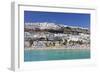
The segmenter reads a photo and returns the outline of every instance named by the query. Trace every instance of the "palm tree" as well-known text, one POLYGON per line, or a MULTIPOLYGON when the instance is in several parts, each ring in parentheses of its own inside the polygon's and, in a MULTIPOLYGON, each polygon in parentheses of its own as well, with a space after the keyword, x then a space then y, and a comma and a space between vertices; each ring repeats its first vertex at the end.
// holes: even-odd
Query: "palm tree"
POLYGON ((30 38, 29 37, 30 48, 32 46, 33 42, 34 41, 30 38))

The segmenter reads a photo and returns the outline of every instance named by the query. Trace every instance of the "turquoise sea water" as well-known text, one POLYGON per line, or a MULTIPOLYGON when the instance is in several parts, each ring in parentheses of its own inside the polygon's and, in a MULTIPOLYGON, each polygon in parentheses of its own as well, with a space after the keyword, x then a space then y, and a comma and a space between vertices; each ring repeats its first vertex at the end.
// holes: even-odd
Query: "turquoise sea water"
POLYGON ((77 59, 85 59, 90 58, 90 50, 86 50, 80 49, 82 50, 74 49, 76 50, 70 49, 51 49, 47 50, 24 50, 24 60, 25 62, 36 61, 40 61, 53 60, 64 60, 77 59))

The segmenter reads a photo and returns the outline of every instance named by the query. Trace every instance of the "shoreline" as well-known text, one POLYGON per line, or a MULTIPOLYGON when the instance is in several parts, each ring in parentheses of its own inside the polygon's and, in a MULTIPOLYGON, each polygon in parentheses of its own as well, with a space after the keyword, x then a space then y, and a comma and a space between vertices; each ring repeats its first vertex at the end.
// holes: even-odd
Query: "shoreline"
POLYGON ((71 50, 90 50, 90 49, 89 45, 88 47, 77 47, 73 46, 75 47, 49 47, 37 48, 29 47, 31 48, 26 47, 28 48, 24 48, 24 50, 60 50, 64 49, 68 50, 66 49, 71 50))

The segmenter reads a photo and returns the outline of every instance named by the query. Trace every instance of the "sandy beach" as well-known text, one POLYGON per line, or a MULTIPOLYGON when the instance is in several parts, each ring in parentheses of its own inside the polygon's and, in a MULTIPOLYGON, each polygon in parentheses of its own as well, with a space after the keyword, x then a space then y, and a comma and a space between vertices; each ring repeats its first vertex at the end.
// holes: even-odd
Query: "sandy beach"
POLYGON ((82 50, 80 49, 89 50, 90 49, 90 45, 86 45, 88 46, 84 45, 79 46, 81 45, 76 45, 74 46, 59 46, 51 47, 53 46, 49 47, 33 47, 35 46, 31 47, 25 47, 24 50, 34 50, 32 49, 36 50, 34 49, 42 50, 46 50, 49 49, 47 50, 52 49, 77 49, 82 50))

